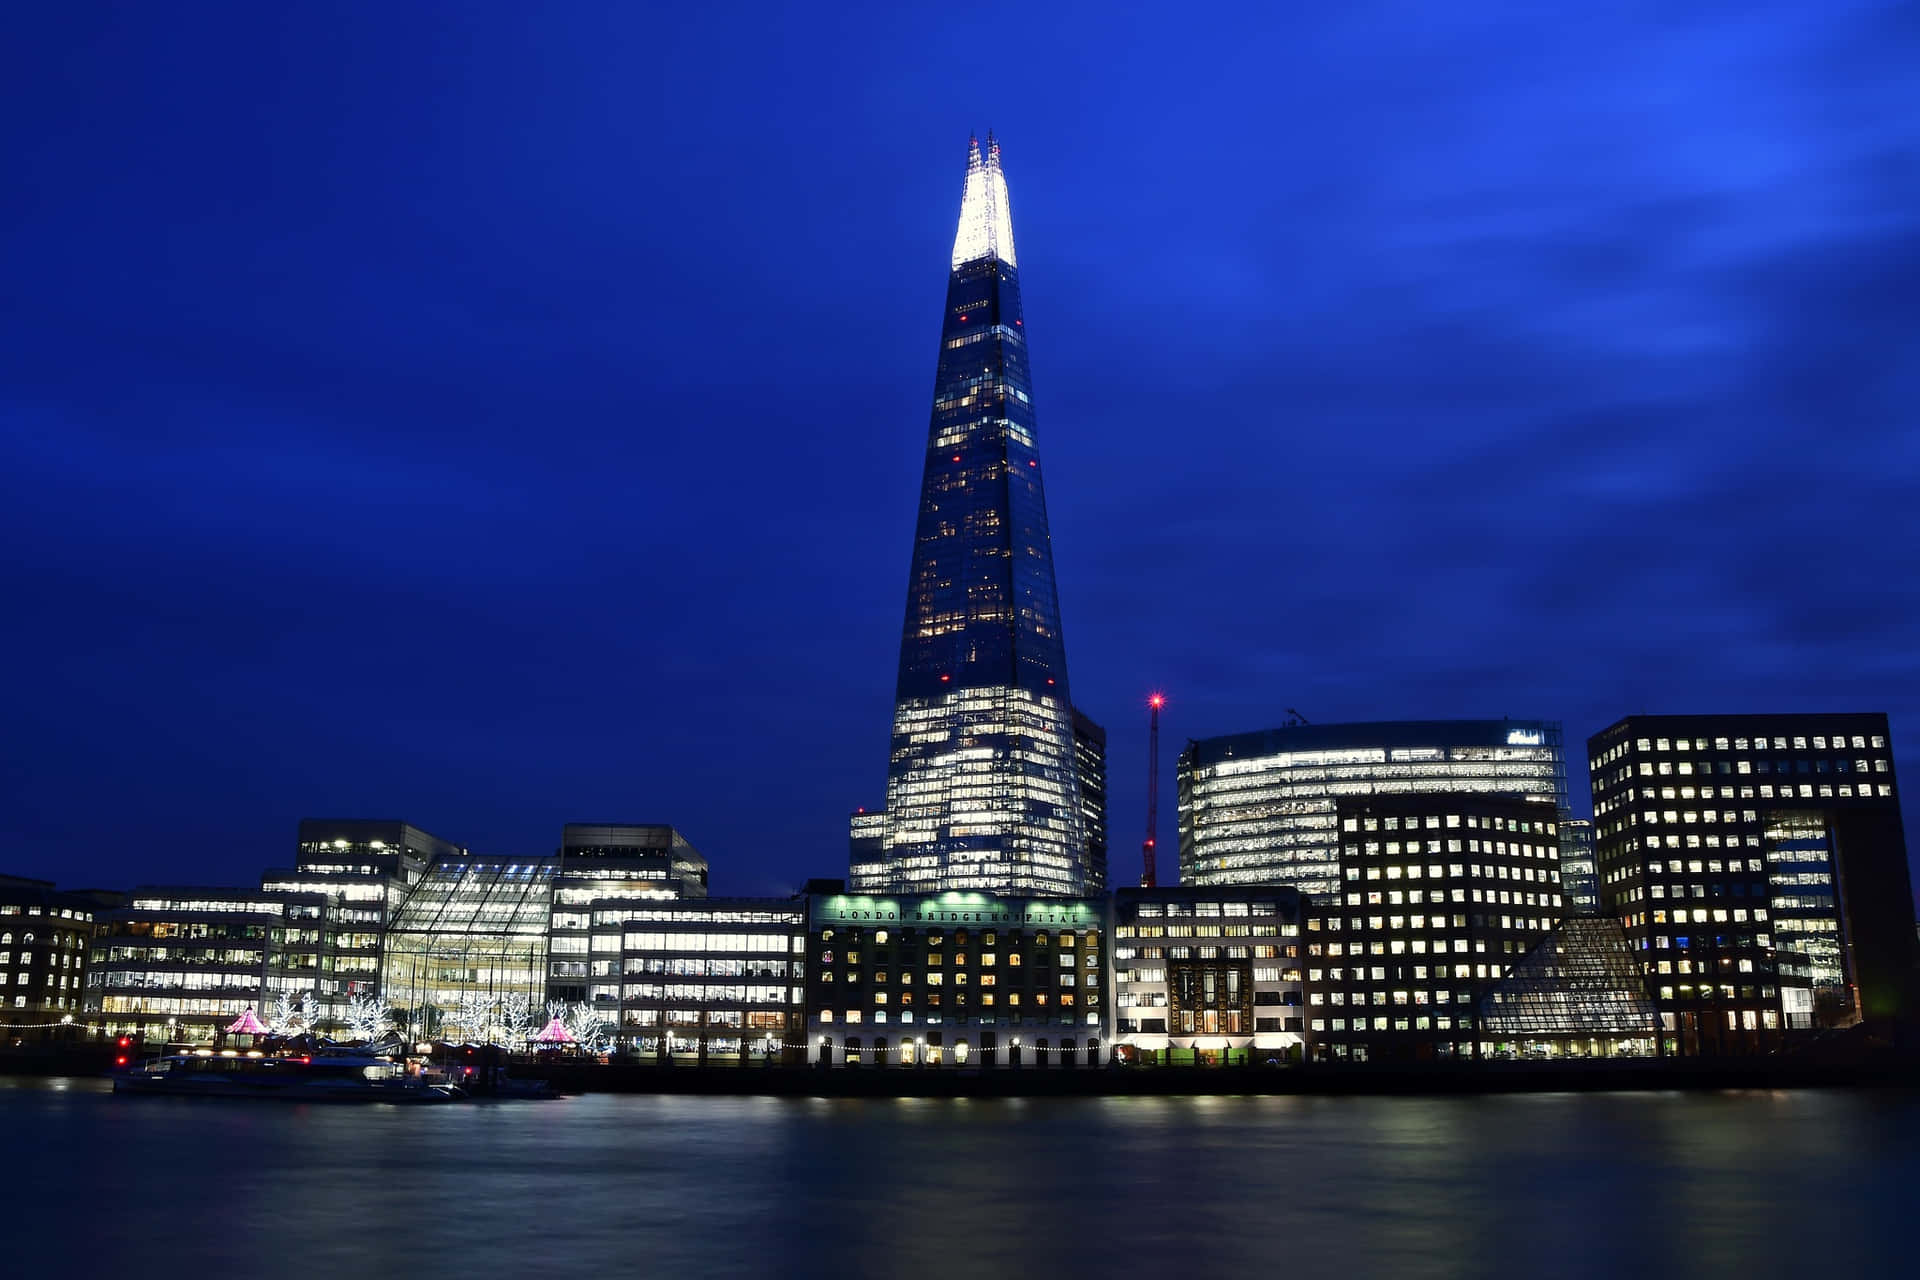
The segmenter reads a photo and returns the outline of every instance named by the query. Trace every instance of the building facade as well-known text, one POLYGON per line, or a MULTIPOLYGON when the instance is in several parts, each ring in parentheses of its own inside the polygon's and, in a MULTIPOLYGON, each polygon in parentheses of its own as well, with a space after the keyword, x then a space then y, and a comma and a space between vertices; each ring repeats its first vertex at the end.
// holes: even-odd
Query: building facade
POLYGON ((260 889, 270 895, 319 895, 325 898, 325 948, 311 989, 288 997, 299 1004, 303 1029, 334 1036, 347 1034, 354 1001, 379 999, 386 933, 403 903, 436 858, 464 853, 460 847, 399 820, 331 819, 303 819, 299 826, 295 867, 266 871, 260 889))
POLYGON ((1887 720, 1879 714, 1636 716, 1621 720, 1588 740, 1602 908, 1619 919, 1655 993, 1668 1052, 1708 1054, 1760 1052, 1779 1046, 1783 1031, 1897 1016, 1912 1007, 1914 912, 1887 720))
POLYGON ((553 888, 561 860, 557 857, 509 858, 462 853, 439 856, 407 894, 385 937, 380 996, 392 1010, 393 1024, 414 1039, 487 1039, 507 1007, 539 1008, 545 1004, 550 979, 586 982, 590 963, 589 938, 572 930, 549 949, 549 930, 554 908, 553 888))
POLYGON ((550 968, 546 996, 549 1001, 588 1002, 609 1010, 620 1004, 622 980, 618 957, 592 953, 593 923, 598 915, 619 912, 619 904, 705 898, 708 889, 708 864, 681 832, 666 824, 566 824, 553 883, 549 934, 550 968))
POLYGON ((1120 888, 1113 897, 1112 958, 1115 999, 1115 1041, 1121 1061, 1144 1065, 1233 1065, 1296 1061, 1304 1057, 1306 1032, 1301 959, 1301 897, 1295 889, 1282 886, 1120 888))
POLYGON ((797 1059, 802 1050, 806 909, 804 899, 699 898, 670 901, 600 900, 593 904, 591 959, 597 973, 604 964, 617 982, 617 1001, 608 1006, 596 998, 593 1009, 604 1017, 613 1051, 649 1061, 715 1065, 765 1065, 797 1059))
POLYGON ((1074 751, 1080 791, 1082 823, 1087 854, 1086 892, 1104 892, 1108 884, 1107 749, 1107 731, 1075 707, 1072 713, 1074 736, 1074 751))
POLYGON ((806 979, 806 1058, 817 1066, 956 1068, 1083 1067, 1105 1062, 1110 1037, 1106 903, 1105 899, 1011 897, 955 891, 918 897, 851 894, 833 882, 814 882, 807 896, 806 979))
POLYGON ((1560 867, 1563 893, 1569 913, 1598 914, 1601 909, 1596 868, 1593 824, 1590 819, 1565 818, 1561 825, 1561 854, 1560 867))
POLYGON ((1338 1062, 1471 1060, 1491 1051, 1476 1027, 1475 1004, 1557 923, 1564 910, 1558 872, 1560 815, 1553 803, 1484 793, 1432 792, 1342 799, 1337 809, 1340 894, 1336 902, 1308 907, 1306 927, 1308 1026, 1315 1059, 1338 1062))
POLYGON ((92 901, 58 892, 52 882, 0 875, 0 1037, 44 1032, 81 1013, 94 910, 92 901))
POLYGON ((1044 493, 1010 208, 999 146, 990 135, 984 149, 971 141, 943 320, 901 643, 884 820, 881 874, 856 876, 863 888, 910 895, 956 890, 1008 894, 1080 894, 1094 882, 1076 756, 1076 740, 1044 493))
POLYGON ((1294 724, 1264 731, 1191 741, 1178 758, 1179 876, 1183 884, 1286 884, 1309 895, 1339 891, 1337 805, 1346 798, 1442 792, 1508 794, 1549 802, 1564 814, 1568 800, 1561 726, 1557 721, 1503 719, 1310 725, 1294 724))
POLYGON ((97 912, 87 970, 85 1021, 106 1034, 139 1034, 150 1043, 207 1043, 249 1008, 259 1017, 280 997, 309 992, 317 985, 327 951, 328 898, 321 894, 275 893, 219 888, 142 886, 129 894, 125 906, 97 912))

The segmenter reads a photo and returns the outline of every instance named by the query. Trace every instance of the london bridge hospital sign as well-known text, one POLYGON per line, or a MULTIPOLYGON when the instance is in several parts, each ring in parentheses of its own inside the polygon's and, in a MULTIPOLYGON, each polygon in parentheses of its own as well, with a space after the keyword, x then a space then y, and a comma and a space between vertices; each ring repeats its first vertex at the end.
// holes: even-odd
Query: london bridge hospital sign
POLYGON ((972 902, 932 899, 906 903, 888 899, 836 898, 817 905, 812 914, 815 923, 855 923, 993 925, 1028 927, 1049 926, 1088 927, 1100 923, 1104 913, 1092 904, 1079 901, 1010 901, 972 902))

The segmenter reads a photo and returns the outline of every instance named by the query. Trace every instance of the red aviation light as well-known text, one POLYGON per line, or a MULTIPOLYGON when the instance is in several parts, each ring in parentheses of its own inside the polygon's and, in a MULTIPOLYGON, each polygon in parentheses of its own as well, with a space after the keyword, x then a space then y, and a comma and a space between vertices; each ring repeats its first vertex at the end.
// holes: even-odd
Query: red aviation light
POLYGON ((1148 700, 1149 706, 1154 709, 1159 709, 1164 706, 1166 700, 1163 694, 1156 693, 1151 695, 1148 700))
POLYGON ((125 1055, 118 1055, 115 1060, 115 1065, 123 1067, 128 1065, 130 1059, 125 1055))
POLYGON ((960 463, 962 459, 961 455, 953 455, 952 460, 955 463, 960 463))
POLYGON ((942 674, 939 678, 941 682, 949 682, 951 678, 949 674, 942 674))

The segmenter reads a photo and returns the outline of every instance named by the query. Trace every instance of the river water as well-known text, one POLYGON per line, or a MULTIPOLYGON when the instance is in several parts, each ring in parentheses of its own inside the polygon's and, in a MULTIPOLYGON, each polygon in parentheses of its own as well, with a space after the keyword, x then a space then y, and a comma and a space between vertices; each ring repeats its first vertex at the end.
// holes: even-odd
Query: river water
POLYGON ((100 1274, 468 1275, 981 1277, 1338 1275, 1733 1276, 1860 1277, 1920 1274, 1914 1248, 1920 1197, 1920 1094, 1856 1092, 1409 1097, 975 1100, 831 1100, 593 1095, 554 1102, 400 1108, 112 1097, 101 1082, 0 1078, 0 1275, 96 1273, 95 1261, 125 1260, 100 1274))

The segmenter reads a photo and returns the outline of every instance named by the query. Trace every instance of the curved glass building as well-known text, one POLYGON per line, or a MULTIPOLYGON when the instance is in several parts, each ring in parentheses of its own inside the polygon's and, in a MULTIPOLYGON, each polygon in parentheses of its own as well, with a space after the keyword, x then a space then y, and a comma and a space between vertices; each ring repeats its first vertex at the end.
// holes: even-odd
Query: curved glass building
POLYGON ((1178 761, 1179 858, 1181 884, 1282 884, 1312 895, 1335 892, 1338 880, 1337 804, 1344 797, 1433 792, 1497 793, 1549 801, 1563 814, 1568 806, 1562 728, 1558 721, 1504 719, 1296 725, 1188 742, 1178 761))

